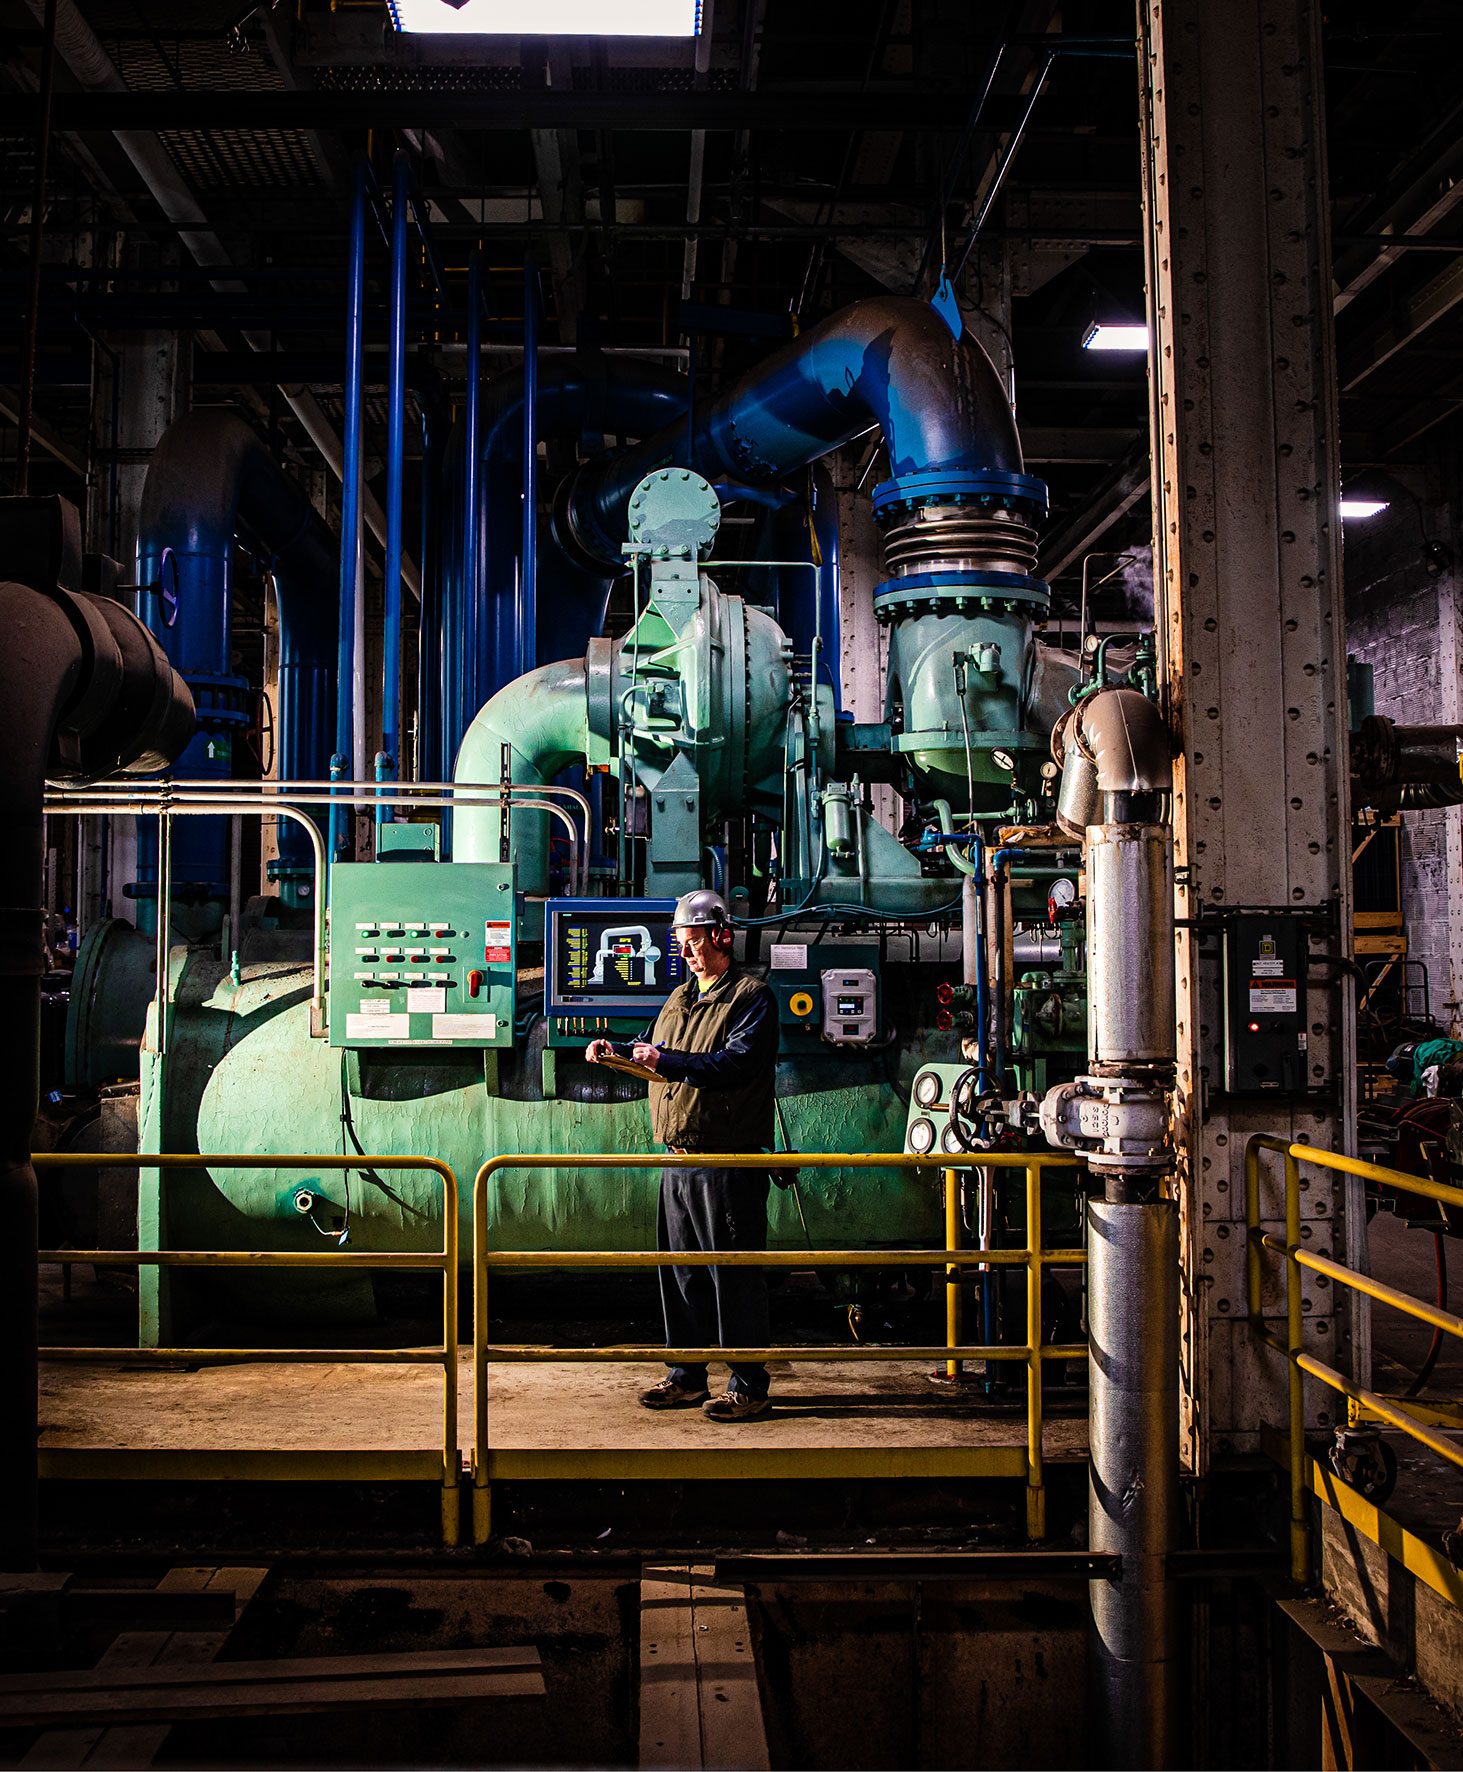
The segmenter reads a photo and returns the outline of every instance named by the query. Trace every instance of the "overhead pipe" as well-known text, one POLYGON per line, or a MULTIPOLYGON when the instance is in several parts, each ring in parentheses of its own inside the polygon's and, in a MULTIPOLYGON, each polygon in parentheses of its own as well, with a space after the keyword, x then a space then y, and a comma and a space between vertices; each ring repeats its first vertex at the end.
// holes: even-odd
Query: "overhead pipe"
POLYGON ((562 541, 602 567, 620 568, 630 494, 645 475, 669 465, 689 466, 714 483, 729 477, 757 485, 781 479, 877 425, 882 433, 895 478, 939 470, 993 469, 1020 477, 1023 461, 1014 419, 996 371, 978 345, 956 340, 943 319, 923 301, 886 295, 859 302, 832 315, 775 353, 697 415, 694 426, 674 425, 612 457, 583 464, 556 499, 556 523, 562 541))
MULTIPOLYGON (((143 614, 169 661, 194 689, 199 729, 184 763, 188 774, 225 779, 231 777, 230 743, 247 721, 244 680, 231 674, 234 548, 238 541, 262 558, 273 580, 279 620, 278 754, 281 775, 321 779, 328 768, 335 696, 337 542, 299 485, 277 464, 264 442, 242 418, 224 410, 202 410, 183 415, 165 431, 152 454, 140 504, 137 568, 143 614)), ((174 881, 223 893, 229 885, 223 825, 203 820, 174 841, 174 881)), ((309 856, 299 832, 281 832, 280 857, 285 879, 310 874, 309 856)))
POLYGON ((1349 740, 1353 806, 1369 806, 1389 815, 1399 811, 1446 807, 1463 803, 1463 725, 1400 726, 1384 716, 1367 716, 1349 740))
POLYGON ((183 752, 193 731, 193 707, 188 689, 142 621, 118 602, 80 592, 80 523, 74 508, 57 499, 15 499, 0 504, 0 558, 27 560, 37 586, 0 582, 0 626, 7 640, 0 658, 0 695, 7 712, 8 740, 0 773, 0 815, 4 821, 12 904, 0 909, 0 1018, 9 1032, 11 1057, 0 1076, 0 1567, 16 1572, 35 1568, 37 1544, 38 1191, 30 1155, 39 1091, 41 981, 44 971, 44 794, 47 777, 75 781, 162 769, 183 752))

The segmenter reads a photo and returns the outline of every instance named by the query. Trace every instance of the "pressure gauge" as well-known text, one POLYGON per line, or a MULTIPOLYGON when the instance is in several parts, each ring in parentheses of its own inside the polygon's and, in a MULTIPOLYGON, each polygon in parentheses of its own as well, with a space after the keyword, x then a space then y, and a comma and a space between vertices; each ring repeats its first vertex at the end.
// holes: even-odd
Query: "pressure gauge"
POLYGON ((939 1101, 942 1090, 941 1079, 937 1071, 926 1070, 917 1077, 913 1087, 913 1093, 916 1103, 923 1107, 932 1107, 939 1101))
POLYGON ((936 1133, 934 1123, 927 1117, 916 1118, 910 1125, 907 1134, 907 1142, 913 1154, 924 1155, 931 1151, 935 1143, 936 1133))
POLYGON ((947 1154, 964 1154, 964 1148, 957 1129, 952 1122, 946 1126, 940 1138, 940 1149, 947 1154))
POLYGON ((1075 882, 1071 878, 1061 877, 1052 882, 1048 893, 1049 906, 1055 909, 1067 908, 1074 903, 1077 895, 1075 882))

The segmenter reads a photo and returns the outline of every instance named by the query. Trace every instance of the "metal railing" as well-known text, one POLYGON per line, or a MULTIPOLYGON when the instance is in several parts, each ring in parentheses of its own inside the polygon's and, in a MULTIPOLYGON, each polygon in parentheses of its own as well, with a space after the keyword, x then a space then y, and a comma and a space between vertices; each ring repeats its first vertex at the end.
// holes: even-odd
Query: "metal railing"
MULTIPOLYGON (((800 1153, 672 1156, 658 1153, 566 1155, 505 1154, 486 1161, 476 1173, 473 1192, 474 1266, 472 1525, 474 1543, 486 1543, 491 1533, 492 1448, 489 1427, 488 1366, 493 1363, 759 1363, 767 1361, 945 1361, 954 1364, 964 1359, 1024 1363, 1027 1382, 1025 1476, 1028 1537, 1041 1538, 1045 1530, 1042 1362, 1086 1358, 1086 1345, 1043 1345, 1040 1281, 1045 1267, 1086 1265, 1086 1250, 1042 1248, 1041 1174, 1044 1169, 1079 1167, 1081 1158, 1047 1153, 981 1152, 954 1166, 949 1157, 883 1153, 800 1153), (877 1248, 774 1251, 494 1251, 490 1246, 488 1211, 490 1186, 506 1170, 564 1167, 580 1168, 823 1168, 943 1170, 948 1224, 960 1168, 1016 1168, 1025 1171, 1026 1247, 972 1251, 952 1246, 938 1250, 877 1248), (656 1269, 674 1266, 746 1266, 767 1269, 929 1267, 947 1270, 947 1346, 799 1345, 756 1348, 672 1348, 652 1344, 567 1349, 550 1345, 490 1345, 487 1283, 492 1272, 555 1269, 656 1269), (1026 1341, 987 1347, 960 1344, 959 1293, 963 1268, 1022 1267, 1027 1273, 1026 1341)), ((568 1453, 554 1466, 560 1474, 624 1480, 628 1460, 568 1453)), ((708 1475, 707 1452, 669 1451, 656 1457, 656 1475, 708 1475)), ((990 1474, 970 1448, 968 1475, 990 1474)), ((733 1452, 712 1453, 732 1475, 733 1452)))
MULTIPOLYGON (((445 1544, 459 1542, 461 1461, 458 1440, 458 1182, 448 1164, 422 1156, 358 1156, 239 1153, 66 1153, 34 1153, 35 1168, 82 1168, 186 1169, 221 1168, 432 1171, 441 1177, 445 1196, 442 1249, 428 1252, 122 1250, 98 1249, 41 1250, 40 1262, 124 1268, 146 1266, 260 1271, 283 1268, 329 1269, 336 1272, 387 1269, 441 1272, 443 1279, 443 1339, 441 1347, 346 1349, 166 1347, 41 1347, 41 1360, 134 1365, 138 1362, 232 1364, 259 1362, 314 1364, 441 1365, 443 1376, 441 1480, 441 1526, 445 1544)), ((365 1454, 335 1453, 340 1473, 349 1477, 352 1463, 363 1464, 365 1454)), ((281 1474, 296 1474, 297 1461, 288 1454, 277 1462, 281 1474)))
POLYGON ((1309 1571, 1309 1532, 1305 1502, 1306 1472, 1303 1375, 1310 1375, 1391 1425, 1456 1467, 1463 1468, 1463 1446, 1436 1433, 1398 1403, 1361 1386, 1303 1350, 1302 1270, 1306 1268, 1456 1337, 1463 1338, 1463 1319, 1303 1247, 1300 1207, 1300 1168, 1302 1164, 1371 1180, 1433 1200, 1463 1206, 1463 1190, 1330 1151, 1265 1134, 1253 1134, 1246 1144, 1247 1318, 1258 1339, 1287 1358, 1291 1573, 1295 1580, 1305 1581, 1309 1571), (1263 1149, 1284 1157, 1284 1241, 1264 1230, 1261 1217, 1259 1156, 1263 1149), (1262 1250, 1280 1254, 1286 1261, 1286 1335, 1284 1340, 1265 1329, 1262 1308, 1262 1250))

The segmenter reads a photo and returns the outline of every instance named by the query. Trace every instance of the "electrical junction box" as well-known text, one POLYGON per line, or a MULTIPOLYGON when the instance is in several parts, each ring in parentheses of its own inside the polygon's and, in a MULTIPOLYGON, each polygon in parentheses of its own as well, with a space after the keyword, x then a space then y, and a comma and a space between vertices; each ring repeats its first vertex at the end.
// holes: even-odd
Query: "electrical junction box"
POLYGON ((514 872, 510 864, 444 863, 403 866, 390 863, 337 863, 331 873, 329 1010, 328 1043, 336 1047, 458 1047, 505 1048, 513 1045, 516 973, 514 872))
POLYGON ((783 1055, 826 1050, 827 1044, 857 1046, 877 1039, 880 1032, 880 950, 876 943, 835 940, 782 939, 769 944, 767 980, 777 1002, 783 1055))
POLYGON ((1225 1092, 1241 1095, 1306 1093, 1309 1084, 1305 1011, 1306 925, 1294 914, 1240 913, 1227 918, 1224 925, 1224 962, 1225 1092))

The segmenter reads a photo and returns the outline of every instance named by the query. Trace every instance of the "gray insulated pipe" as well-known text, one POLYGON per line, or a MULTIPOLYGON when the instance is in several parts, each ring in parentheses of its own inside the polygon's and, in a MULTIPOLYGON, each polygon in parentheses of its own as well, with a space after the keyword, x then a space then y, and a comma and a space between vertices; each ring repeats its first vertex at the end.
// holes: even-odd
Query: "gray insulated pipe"
POLYGON ((37 1183, 30 1152, 39 1091, 40 995, 43 970, 43 799, 47 778, 75 782, 162 769, 183 750, 195 724, 190 693, 144 625, 120 604, 81 592, 80 526, 75 509, 56 498, 0 500, 0 558, 32 582, 0 582, 0 704, 6 709, 7 737, 0 770, 0 818, 7 835, 7 904, 0 907, 0 1023, 10 1032, 12 1060, 0 1072, 0 1568, 33 1569, 36 1549, 37 1335, 37 1183))
POLYGON ((697 419, 693 437, 677 423, 618 455, 587 463, 558 491, 554 522, 561 542, 589 564, 622 571, 629 497, 644 476, 667 465, 690 466, 714 484, 729 478, 760 485, 795 472, 876 425, 884 435, 893 477, 939 469, 994 468, 1020 474, 1023 459, 1014 419, 998 375, 978 344, 958 340, 925 301, 890 296, 867 299, 835 313, 763 362, 710 405, 697 419))

